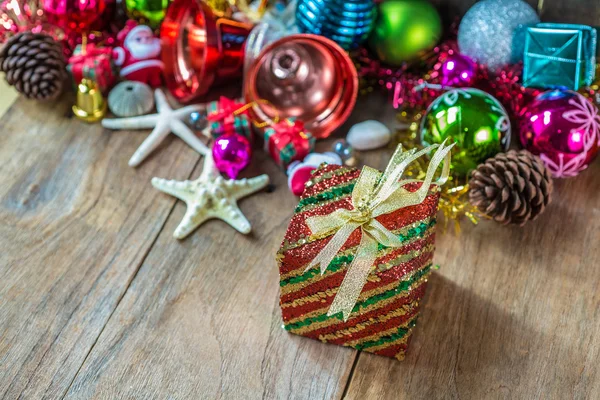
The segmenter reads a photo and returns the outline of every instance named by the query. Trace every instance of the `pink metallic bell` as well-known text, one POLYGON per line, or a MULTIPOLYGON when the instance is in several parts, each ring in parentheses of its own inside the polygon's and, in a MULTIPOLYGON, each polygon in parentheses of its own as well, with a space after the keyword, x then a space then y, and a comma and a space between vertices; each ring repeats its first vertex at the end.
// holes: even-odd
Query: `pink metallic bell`
POLYGON ((298 34, 282 38, 266 46, 249 68, 245 81, 244 94, 247 102, 255 102, 251 112, 256 120, 267 122, 290 117, 294 117, 304 122, 307 128, 317 139, 326 138, 348 118, 355 104, 358 91, 358 81, 356 69, 346 52, 334 42, 324 37, 310 34, 298 34))

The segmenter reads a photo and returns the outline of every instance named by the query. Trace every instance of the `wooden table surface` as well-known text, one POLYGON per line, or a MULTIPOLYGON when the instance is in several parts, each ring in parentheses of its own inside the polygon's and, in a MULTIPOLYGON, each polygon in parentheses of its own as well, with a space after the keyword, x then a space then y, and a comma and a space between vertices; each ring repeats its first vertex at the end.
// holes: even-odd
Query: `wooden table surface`
MULTIPOLYGON (((114 132, 70 118, 71 96, 57 102, 45 105, 18 99, 0 120, 0 397, 7 399, 465 399, 600 398, 600 161, 577 178, 556 182, 554 200, 541 219, 522 228, 501 226, 487 221, 476 227, 464 223, 462 236, 438 232, 435 261, 442 268, 433 274, 424 306, 406 359, 401 362, 288 334, 283 328, 278 303, 278 273, 274 258, 297 200, 286 188, 286 178, 262 152, 257 150, 252 166, 242 174, 247 177, 267 172, 277 189, 259 193, 239 202, 242 210, 253 225, 253 234, 244 237, 221 221, 209 221, 183 242, 171 237, 185 210, 185 204, 152 188, 149 180, 155 176, 182 180, 198 176, 202 165, 199 155, 176 138, 168 138, 156 153, 136 169, 128 167, 127 160, 149 132, 114 132)), ((381 119, 393 127, 393 110, 375 97, 362 100, 342 132, 352 123, 368 118, 381 119)), ((387 149, 363 154, 362 160, 373 167, 383 168, 392 150, 387 149)), ((329 148, 331 141, 319 142, 319 149, 329 148)))

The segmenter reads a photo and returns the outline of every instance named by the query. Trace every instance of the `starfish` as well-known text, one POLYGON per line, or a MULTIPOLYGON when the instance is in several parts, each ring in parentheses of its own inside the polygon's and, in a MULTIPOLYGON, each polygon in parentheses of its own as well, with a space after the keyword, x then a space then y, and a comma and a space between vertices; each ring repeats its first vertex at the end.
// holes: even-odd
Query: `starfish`
POLYGON ((133 167, 138 166, 171 132, 178 136, 200 154, 205 155, 210 151, 207 147, 181 120, 188 117, 191 112, 202 110, 204 107, 200 105, 187 106, 179 109, 173 110, 169 104, 165 95, 160 89, 155 89, 155 100, 158 113, 128 118, 106 119, 102 120, 102 125, 107 128, 112 129, 138 129, 153 128, 151 133, 138 148, 129 161, 129 165, 133 167))
POLYGON ((216 168, 210 152, 205 155, 203 171, 198 179, 193 181, 180 181, 152 178, 152 185, 159 190, 183 201, 187 204, 187 210, 181 222, 174 232, 173 236, 178 239, 183 239, 208 219, 215 218, 221 219, 241 233, 246 234, 250 233, 251 229, 250 223, 242 213, 237 204, 237 200, 254 193, 265 187, 269 182, 269 177, 264 174, 253 178, 237 180, 224 179, 216 168))

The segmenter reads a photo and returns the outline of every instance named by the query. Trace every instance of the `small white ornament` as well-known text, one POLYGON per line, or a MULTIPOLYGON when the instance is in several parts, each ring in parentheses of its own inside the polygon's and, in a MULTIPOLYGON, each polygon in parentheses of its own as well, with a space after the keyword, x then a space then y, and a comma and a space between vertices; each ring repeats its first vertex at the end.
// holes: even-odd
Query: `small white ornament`
POLYGON ((154 100, 152 90, 147 84, 141 82, 131 81, 125 81, 116 85, 110 92, 108 96, 108 105, 112 113, 119 117, 132 117, 146 114, 151 111, 154 106, 154 100))
POLYGON ((200 177, 194 181, 180 181, 152 178, 152 185, 159 190, 183 201, 187 204, 187 210, 181 222, 174 232, 173 236, 178 239, 183 239, 208 219, 217 218, 223 220, 241 233, 248 234, 251 230, 250 224, 237 205, 237 200, 261 190, 269 183, 269 177, 264 174, 253 178, 237 180, 224 179, 215 167, 211 152, 206 152, 203 169, 200 177))
POLYGON ((155 89, 155 100, 158 113, 154 114, 127 118, 111 119, 102 119, 102 126, 111 129, 140 129, 153 128, 153 130, 136 151, 129 161, 129 165, 134 167, 140 164, 171 132, 179 137, 200 154, 205 155, 210 152, 205 144, 198 138, 182 120, 187 120, 191 112, 203 110, 204 106, 200 105, 187 106, 179 109, 173 110, 169 104, 164 93, 159 89, 155 89))
POLYGON ((386 126, 379 122, 374 120, 367 120, 353 125, 350 129, 346 139, 349 144, 356 150, 371 150, 383 147, 388 144, 391 138, 391 132, 386 126))

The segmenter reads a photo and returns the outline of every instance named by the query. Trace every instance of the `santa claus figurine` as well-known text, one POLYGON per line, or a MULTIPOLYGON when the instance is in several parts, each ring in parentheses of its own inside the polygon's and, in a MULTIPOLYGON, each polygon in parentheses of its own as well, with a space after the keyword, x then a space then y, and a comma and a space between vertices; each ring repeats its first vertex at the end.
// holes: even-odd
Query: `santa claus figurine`
POLYGON ((153 87, 157 87, 162 85, 162 77, 164 65, 160 59, 161 46, 160 39, 155 37, 150 27, 143 25, 139 25, 134 21, 129 20, 125 27, 118 33, 117 38, 122 46, 114 48, 114 54, 115 64, 120 67, 120 75, 123 79, 143 82, 153 87))

